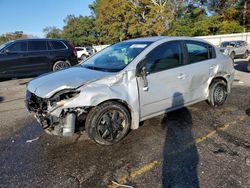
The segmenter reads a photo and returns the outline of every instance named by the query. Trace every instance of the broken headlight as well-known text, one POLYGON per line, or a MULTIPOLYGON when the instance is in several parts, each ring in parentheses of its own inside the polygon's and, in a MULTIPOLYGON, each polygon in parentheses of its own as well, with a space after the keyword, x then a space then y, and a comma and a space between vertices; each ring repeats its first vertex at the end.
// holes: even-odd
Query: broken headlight
POLYGON ((58 105, 58 102, 67 100, 76 96, 80 93, 80 91, 67 89, 65 90, 63 90, 58 92, 53 96, 50 98, 50 104, 51 106, 55 106, 58 105))

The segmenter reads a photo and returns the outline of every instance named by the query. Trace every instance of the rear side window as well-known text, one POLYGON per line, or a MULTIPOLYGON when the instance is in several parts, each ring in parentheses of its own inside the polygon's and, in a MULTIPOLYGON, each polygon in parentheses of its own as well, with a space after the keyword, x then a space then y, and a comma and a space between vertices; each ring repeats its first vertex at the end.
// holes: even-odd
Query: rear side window
POLYGON ((189 59, 189 63, 194 63, 210 59, 215 57, 215 53, 214 48, 210 45, 205 43, 199 42, 187 42, 186 45, 188 53, 189 59))
POLYGON ((8 47, 6 50, 9 50, 11 52, 23 52, 27 51, 27 42, 21 41, 23 42, 19 41, 21 42, 16 42, 8 47))
POLYGON ((51 43, 54 49, 60 50, 61 49, 66 49, 66 46, 60 41, 51 41, 51 43))
POLYGON ((29 43, 28 47, 29 51, 46 51, 47 49, 47 42, 45 41, 29 41, 29 43))
POLYGON ((170 41, 172 42, 167 42, 158 46, 149 53, 146 58, 147 68, 148 72, 153 73, 153 72, 157 72, 173 68, 183 65, 183 57, 181 43, 178 41, 170 41))

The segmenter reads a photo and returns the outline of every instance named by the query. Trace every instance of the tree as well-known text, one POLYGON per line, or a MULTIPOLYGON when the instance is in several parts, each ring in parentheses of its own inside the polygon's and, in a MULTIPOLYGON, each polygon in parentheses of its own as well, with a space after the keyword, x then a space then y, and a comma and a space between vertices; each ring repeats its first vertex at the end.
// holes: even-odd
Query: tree
POLYGON ((54 26, 52 27, 47 27, 43 29, 43 31, 45 34, 46 38, 61 38, 62 30, 54 26))
POLYGON ((65 25, 63 28, 62 34, 61 37, 69 41, 75 45, 79 45, 79 46, 83 45, 86 46, 96 44, 98 43, 98 36, 95 30, 95 22, 93 17, 89 16, 84 16, 86 17, 81 16, 77 17, 73 15, 70 15, 66 17, 64 21, 65 25))
POLYGON ((170 25, 176 17, 180 12, 182 6, 182 1, 178 0, 96 0, 90 7, 96 19, 96 25, 99 32, 102 42, 106 42, 110 43, 140 36, 144 36, 163 35, 170 27, 170 25))
POLYGON ((8 33, 0 35, 0 44, 13 40, 25 38, 34 38, 34 36, 32 35, 24 34, 23 31, 14 31, 16 32, 8 33))

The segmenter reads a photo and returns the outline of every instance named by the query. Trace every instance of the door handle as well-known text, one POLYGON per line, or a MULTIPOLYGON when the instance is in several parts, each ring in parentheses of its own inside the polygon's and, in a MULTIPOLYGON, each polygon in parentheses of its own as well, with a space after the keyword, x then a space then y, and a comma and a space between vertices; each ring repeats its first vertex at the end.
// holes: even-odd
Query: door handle
POLYGON ((185 74, 181 74, 176 78, 181 79, 185 79, 186 77, 186 75, 185 74))

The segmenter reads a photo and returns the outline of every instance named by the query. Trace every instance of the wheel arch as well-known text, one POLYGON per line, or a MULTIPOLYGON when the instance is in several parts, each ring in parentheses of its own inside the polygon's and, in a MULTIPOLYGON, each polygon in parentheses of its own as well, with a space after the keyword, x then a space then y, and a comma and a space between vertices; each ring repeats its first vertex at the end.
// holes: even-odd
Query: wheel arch
POLYGON ((217 76, 216 74, 215 78, 214 76, 210 82, 209 87, 210 88, 212 84, 215 80, 222 80, 226 83, 227 87, 227 92, 230 92, 231 88, 229 82, 228 78, 229 79, 228 77, 227 79, 227 75, 218 74, 217 76))
POLYGON ((133 105, 130 105, 127 101, 117 98, 114 98, 110 99, 104 100, 100 102, 96 105, 94 106, 97 106, 107 102, 117 102, 123 105, 128 111, 130 115, 131 121, 131 127, 129 128, 134 129, 140 128, 139 127, 139 112, 135 111, 132 106, 133 105))
POLYGON ((58 61, 68 61, 70 63, 69 59, 66 57, 59 57, 52 59, 51 63, 52 61, 51 66, 51 71, 53 68, 54 64, 58 61))

